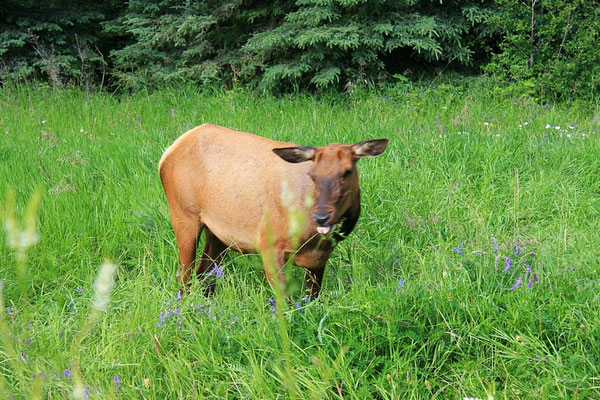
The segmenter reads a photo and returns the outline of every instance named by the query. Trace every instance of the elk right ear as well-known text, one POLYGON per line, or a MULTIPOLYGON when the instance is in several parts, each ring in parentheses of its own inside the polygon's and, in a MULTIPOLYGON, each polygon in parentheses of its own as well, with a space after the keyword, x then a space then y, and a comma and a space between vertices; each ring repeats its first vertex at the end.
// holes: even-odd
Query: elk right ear
POLYGON ((273 151, 277 155, 284 160, 291 163, 296 163, 313 160, 317 148, 312 147, 302 146, 296 146, 298 147, 280 148, 274 148, 273 151))

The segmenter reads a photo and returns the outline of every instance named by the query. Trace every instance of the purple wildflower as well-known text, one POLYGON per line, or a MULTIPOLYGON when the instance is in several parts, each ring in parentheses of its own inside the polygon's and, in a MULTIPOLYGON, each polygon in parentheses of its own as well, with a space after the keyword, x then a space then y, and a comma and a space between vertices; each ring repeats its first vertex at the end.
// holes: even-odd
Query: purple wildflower
POLYGON ((453 250, 455 252, 459 255, 463 255, 464 254, 463 251, 456 247, 454 247, 453 250))
POLYGON ((67 368, 65 368, 63 372, 65 377, 65 378, 69 379, 71 375, 69 369, 67 368))
POLYGON ((527 289, 530 289, 532 285, 533 281, 533 278, 530 278, 528 282, 527 289))
POLYGON ((216 272, 216 278, 221 278, 224 273, 224 269, 218 269, 216 272))
POLYGON ((534 280, 535 281, 537 281, 535 282, 539 281, 538 275, 537 274, 533 274, 534 280))
POLYGON ((234 317, 231 322, 232 325, 236 324, 238 320, 238 317, 234 317))
POLYGON ((271 309, 272 314, 275 315, 276 313, 276 307, 275 309, 276 305, 275 300, 271 299, 268 300, 268 301, 272 308, 271 309))
POLYGON ((404 282, 402 278, 399 278, 398 280, 398 284, 400 288, 404 289, 405 287, 404 282))
POLYGON ((6 313, 10 316, 14 315, 13 314, 11 311, 11 308, 10 307, 6 307, 6 313))
POLYGON ((84 291, 84 289, 78 286, 76 288, 77 291, 82 292, 84 291))
POLYGON ((47 378, 47 376, 44 372, 40 372, 38 375, 42 378, 47 378))
POLYGON ((60 373, 57 372, 53 374, 55 377, 59 378, 61 376, 60 373))
POLYGON ((25 363, 29 363, 29 359, 28 361, 27 356, 25 353, 21 352, 19 356, 18 354, 18 358, 21 362, 25 363))
POLYGON ((522 281, 522 277, 519 277, 516 282, 515 285, 509 290, 513 291, 521 285, 522 281))
POLYGON ((521 252, 521 248, 519 247, 518 246, 515 250, 514 254, 517 255, 519 255, 521 252))
POLYGON ((507 272, 512 266, 510 257, 506 257, 505 262, 505 270, 504 268, 503 272, 507 272))
POLYGON ((296 303, 296 307, 302 314, 304 311, 304 307, 303 309, 297 301, 296 303))
POLYGON ((160 323, 164 325, 165 323, 165 319, 163 313, 159 313, 159 315, 160 323))
POLYGON ((494 246, 493 252, 495 253, 493 254, 497 254, 498 250, 499 250, 499 246, 494 246))
POLYGON ((213 267, 210 272, 209 270, 209 275, 211 275, 217 272, 218 268, 218 266, 215 262, 213 267))
POLYGON ((72 299, 69 304, 68 303, 67 308, 70 308, 74 305, 74 301, 72 299))
POLYGON ((113 380, 113 384, 116 390, 118 391, 120 386, 121 382, 120 378, 116 375, 114 375, 112 379, 113 380))
POLYGON ((175 111, 174 109, 171 109, 170 108, 169 113, 171 113, 171 115, 174 115, 175 111))
POLYGON ((178 291, 177 294, 176 300, 179 301, 181 301, 182 297, 181 291, 178 291))
POLYGON ((83 389, 84 397, 85 399, 89 399, 90 398, 89 396, 89 392, 87 388, 85 386, 83 389))
POLYGON ((464 248, 465 246, 465 244, 466 243, 462 242, 461 241, 460 248, 464 248))

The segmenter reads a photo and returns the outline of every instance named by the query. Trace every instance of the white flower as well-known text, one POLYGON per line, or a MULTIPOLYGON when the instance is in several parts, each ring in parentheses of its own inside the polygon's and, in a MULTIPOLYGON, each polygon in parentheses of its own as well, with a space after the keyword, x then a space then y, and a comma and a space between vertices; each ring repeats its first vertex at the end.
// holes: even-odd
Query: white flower
POLYGON ((565 135, 567 136, 567 138, 571 139, 572 135, 570 134, 565 135))
POLYGON ((114 276, 116 269, 116 265, 109 263, 102 264, 94 285, 94 292, 93 307, 100 311, 104 311, 109 303, 110 293, 114 284, 114 276))
POLYGON ((46 123, 46 120, 42 120, 41 123, 44 124, 46 123))
POLYGON ((490 125, 489 122, 484 122, 483 125, 487 127, 490 125))
POLYGON ((560 130, 561 129, 560 126, 555 126, 555 130, 560 130))
POLYGON ((546 123, 545 129, 550 129, 552 126, 548 123, 547 125, 546 123))

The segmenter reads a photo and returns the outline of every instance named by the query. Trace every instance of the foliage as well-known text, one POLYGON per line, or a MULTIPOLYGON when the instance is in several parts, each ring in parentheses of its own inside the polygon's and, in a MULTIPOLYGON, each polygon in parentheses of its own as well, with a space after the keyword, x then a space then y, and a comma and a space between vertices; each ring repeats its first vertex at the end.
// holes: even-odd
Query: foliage
POLYGON ((106 24, 106 29, 110 32, 127 35, 131 38, 130 43, 121 49, 114 50, 111 54, 115 62, 115 75, 125 87, 192 82, 208 83, 224 78, 233 83, 237 83, 239 63, 243 62, 244 56, 239 50, 252 31, 274 19, 281 17, 283 10, 277 2, 207 1, 187 2, 183 3, 175 0, 136 0, 129 2, 126 13, 114 21, 106 24))
POLYGON ((599 95, 600 85, 600 53, 597 46, 600 41, 600 2, 587 0, 530 0, 526 3, 508 0, 497 0, 498 10, 489 21, 491 27, 501 33, 502 40, 499 49, 486 69, 510 84, 510 90, 531 95, 543 99, 565 99, 578 97, 591 98, 599 95))
POLYGON ((383 156, 359 162, 362 210, 356 230, 335 250, 326 270, 323 292, 316 302, 301 301, 302 270, 291 267, 295 288, 284 308, 294 383, 301 398, 388 399, 461 398, 530 399, 599 398, 600 354, 600 281, 598 277, 600 206, 600 109, 577 102, 552 108, 501 97, 475 82, 455 89, 448 81, 426 87, 404 83, 388 96, 355 91, 350 96, 260 95, 240 89, 210 93, 191 88, 114 96, 63 89, 51 91, 28 87, 0 89, 0 226, 5 227, 9 187, 15 188, 15 220, 27 219, 27 201, 38 187, 42 190, 37 229, 40 241, 27 250, 28 266, 21 286, 17 252, 5 232, 0 233, 0 275, 4 307, 0 307, 0 398, 71 398, 78 374, 91 399, 138 398, 276 399, 290 397, 281 337, 269 300, 273 298, 258 256, 228 254, 213 297, 205 298, 199 282, 180 300, 176 299, 178 261, 169 212, 156 167, 163 151, 182 132, 205 121, 309 146, 387 137, 391 143, 383 156), (71 344, 85 328, 93 298, 96 268, 107 257, 119 266, 109 304, 76 348, 71 344))
POLYGON ((476 26, 483 25, 489 16, 489 2, 455 1, 435 3, 427 0, 408 0, 399 2, 340 0, 297 0, 294 8, 279 25, 258 33, 250 38, 244 48, 251 56, 250 61, 241 72, 251 76, 258 76, 260 87, 271 88, 284 85, 309 86, 320 88, 379 80, 380 74, 399 72, 425 62, 440 61, 465 65, 471 62, 473 49, 465 45, 468 37, 477 37, 485 32, 476 26))
POLYGON ((6 0, 0 10, 0 25, 2 29, 0 33, 0 80, 16 80, 23 81, 37 78, 48 80, 54 84, 76 83, 83 86, 100 80, 100 73, 106 66, 107 61, 104 57, 109 40, 115 39, 106 37, 102 32, 101 22, 118 12, 121 3, 115 0, 66 2, 58 0, 41 1, 37 0, 6 0))

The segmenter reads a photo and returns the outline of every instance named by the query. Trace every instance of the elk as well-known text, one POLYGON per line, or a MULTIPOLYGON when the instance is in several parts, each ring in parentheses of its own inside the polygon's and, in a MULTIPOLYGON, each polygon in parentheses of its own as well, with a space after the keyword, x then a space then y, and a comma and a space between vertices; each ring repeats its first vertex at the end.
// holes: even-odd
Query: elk
MULTIPOLYGON (((179 252, 178 282, 185 287, 190 283, 192 268, 199 277, 209 272, 214 264, 220 265, 228 249, 243 253, 262 253, 267 278, 271 284, 274 278, 283 279, 279 273, 291 254, 295 253, 294 264, 306 270, 305 289, 313 300, 318 296, 326 263, 336 244, 348 235, 354 228, 360 214, 360 190, 356 164, 359 158, 379 156, 388 144, 388 139, 368 140, 351 145, 333 144, 321 147, 310 147, 281 142, 211 124, 204 124, 183 134, 166 150, 159 162, 159 172, 166 196, 179 252), (286 206, 282 202, 282 184, 283 180, 293 195, 291 202, 297 209, 306 211, 307 218, 299 236, 297 249, 293 248, 286 206), (204 250, 198 260, 196 253, 201 231, 205 232, 204 250), (265 254, 272 254, 277 269, 267 268, 265 254), (313 197, 313 206, 307 204, 307 197, 313 197)), ((214 291, 214 282, 207 290, 214 291)))

